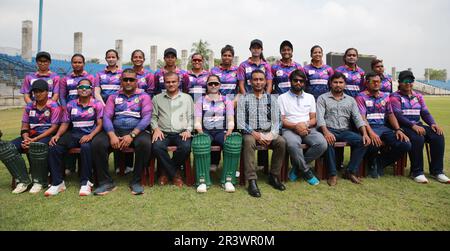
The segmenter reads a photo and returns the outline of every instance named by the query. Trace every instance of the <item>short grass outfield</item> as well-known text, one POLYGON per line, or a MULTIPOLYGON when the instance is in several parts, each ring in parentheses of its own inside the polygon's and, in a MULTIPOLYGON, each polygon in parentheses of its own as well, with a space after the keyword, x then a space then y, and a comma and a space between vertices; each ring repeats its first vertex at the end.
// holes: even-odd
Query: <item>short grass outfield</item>
MULTIPOLYGON (((67 190, 55 197, 47 198, 41 193, 37 195, 26 193, 18 195, 11 194, 11 177, 4 166, 0 163, 0 230, 182 230, 254 230, 258 231, 273 230, 435 230, 450 230, 450 185, 443 185, 432 179, 430 184, 424 185, 417 184, 407 177, 393 177, 392 168, 388 168, 385 176, 378 180, 365 178, 362 185, 355 185, 348 181, 339 178, 337 187, 330 188, 325 181, 313 188, 303 181, 286 183, 287 191, 281 192, 273 189, 266 183, 267 177, 259 172, 259 185, 262 192, 262 198, 256 199, 249 196, 245 187, 237 187, 237 191, 231 194, 225 193, 217 183, 204 194, 197 194, 193 187, 186 187, 179 189, 173 186, 163 186, 145 187, 145 194, 141 196, 132 196, 128 187, 129 176, 121 177, 113 176, 119 187, 115 192, 103 197, 92 196, 86 197, 78 197, 79 184, 76 175, 66 178, 67 190)), ((426 100, 432 113, 445 132, 448 144, 450 132, 450 97, 427 97, 426 100)), ((0 110, 0 128, 4 134, 3 140, 10 140, 19 135, 22 109, 0 110)), ((446 147, 445 172, 450 175, 449 148, 446 147)), ((424 169, 428 176, 428 165, 424 169)))

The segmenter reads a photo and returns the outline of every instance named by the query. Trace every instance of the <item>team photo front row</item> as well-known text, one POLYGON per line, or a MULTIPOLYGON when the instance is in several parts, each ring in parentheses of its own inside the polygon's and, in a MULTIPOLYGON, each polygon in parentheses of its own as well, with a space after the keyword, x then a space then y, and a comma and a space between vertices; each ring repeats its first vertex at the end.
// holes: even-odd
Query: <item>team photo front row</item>
MULTIPOLYGON (((429 183, 424 173, 423 147, 427 143, 430 148, 430 175, 440 183, 450 184, 450 180, 444 173, 444 159, 445 143, 443 132, 430 113, 422 96, 411 89, 415 79, 411 71, 402 71, 399 76, 399 91, 391 93, 382 91, 384 78, 376 72, 364 74, 364 89, 352 96, 347 94, 350 75, 336 70, 326 80, 314 79, 312 70, 293 68, 285 77, 284 84, 275 84, 273 90, 283 86, 285 90, 272 92, 273 77, 263 68, 243 67, 243 71, 236 70, 243 80, 235 83, 244 90, 241 94, 221 92, 230 86, 223 77, 226 71, 206 72, 199 65, 196 76, 204 76, 204 88, 197 86, 194 79, 175 70, 159 71, 155 72, 153 86, 160 86, 161 92, 149 94, 141 84, 140 72, 133 68, 124 69, 114 78, 118 85, 110 85, 99 89, 99 82, 111 79, 108 72, 99 74, 97 79, 80 74, 77 80, 66 79, 67 84, 76 82, 76 86, 65 93, 74 96, 61 101, 61 90, 55 101, 54 92, 47 79, 37 78, 30 82, 25 99, 29 99, 23 113, 20 136, 10 142, 0 140, 0 158, 17 184, 11 193, 18 194, 27 191, 36 194, 45 188, 45 196, 53 196, 65 190, 64 175, 64 163, 71 149, 79 148, 80 196, 105 195, 117 188, 110 173, 109 154, 114 151, 114 162, 118 162, 122 151, 133 149, 124 155, 126 164, 132 173, 129 185, 132 195, 143 195, 142 174, 149 166, 152 156, 158 163, 158 183, 163 186, 170 182, 177 187, 183 187, 182 169, 187 168, 185 162, 193 152, 197 192, 204 194, 213 183, 209 172, 217 170, 223 153, 222 170, 220 182, 225 192, 234 192, 239 176, 244 176, 248 184, 248 194, 254 197, 262 197, 257 183, 258 162, 254 152, 258 151, 258 160, 269 149, 273 150, 267 182, 275 189, 282 191, 286 189, 282 175, 285 156, 289 156, 291 167, 287 175, 292 182, 302 177, 308 184, 315 186, 321 183, 314 172, 313 162, 323 157, 328 177, 328 186, 337 186, 337 157, 343 153, 334 144, 345 141, 351 148, 350 159, 342 177, 360 185, 359 169, 362 163, 367 163, 369 177, 376 178, 382 176, 386 166, 392 165, 409 152, 412 179, 419 183, 429 183), (306 87, 315 80, 319 87, 326 85, 328 91, 316 96, 306 87), (27 155, 30 168, 28 173, 22 153, 27 155), (237 169, 242 161, 243 173, 237 169), (173 151, 172 157, 168 150, 171 146, 173 151)), ((251 45, 252 59, 262 50, 262 41, 254 40, 251 45)), ((164 52, 167 65, 176 57, 176 50, 170 48, 164 52)), ((38 60, 51 61, 49 54, 37 55, 38 68, 43 65, 38 60)), ((280 45, 280 53, 287 49, 292 55, 292 43, 280 45)), ((200 54, 194 54, 192 58, 201 63, 203 59, 200 54)), ((222 49, 222 56, 227 53, 232 57, 229 46, 222 49)), ((282 70, 275 70, 275 75, 284 75, 282 70)), ((319 47, 310 50, 314 61, 314 51, 319 47)), ((136 52, 144 59, 143 52, 136 52)), ((85 58, 77 56, 84 63, 85 58)))

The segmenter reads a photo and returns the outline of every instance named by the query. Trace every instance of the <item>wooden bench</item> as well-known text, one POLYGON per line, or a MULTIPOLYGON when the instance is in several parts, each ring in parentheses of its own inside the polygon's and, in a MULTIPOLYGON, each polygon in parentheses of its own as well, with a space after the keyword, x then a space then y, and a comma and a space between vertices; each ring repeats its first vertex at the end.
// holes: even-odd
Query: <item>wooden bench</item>
MULTIPOLYGON (((185 182, 187 186, 193 186, 195 182, 195 174, 191 167, 190 160, 190 153, 185 161, 184 167, 185 171, 185 176, 186 180, 185 182)), ((148 183, 147 181, 148 186, 152 187, 154 185, 155 181, 155 163, 156 159, 154 155, 153 154, 151 155, 150 164, 148 170, 147 169, 145 175, 148 179, 148 183)), ((166 148, 168 152, 174 152, 178 149, 177 148, 176 146, 170 146, 166 148)))

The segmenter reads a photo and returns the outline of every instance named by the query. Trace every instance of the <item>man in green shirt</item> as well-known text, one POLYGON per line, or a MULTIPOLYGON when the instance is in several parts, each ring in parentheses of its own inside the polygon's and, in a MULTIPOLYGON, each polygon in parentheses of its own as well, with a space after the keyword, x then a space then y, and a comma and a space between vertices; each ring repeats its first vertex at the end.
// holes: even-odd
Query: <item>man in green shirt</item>
POLYGON ((153 100, 153 111, 151 125, 153 132, 152 142, 154 154, 156 155, 159 164, 162 168, 162 173, 160 173, 159 182, 160 185, 166 185, 168 181, 167 173, 177 187, 183 187, 183 182, 180 173, 181 166, 190 153, 191 145, 191 133, 193 129, 193 101, 189 94, 182 93, 179 89, 179 76, 173 72, 169 72, 164 75, 164 82, 167 92, 156 95, 153 100), (171 159, 166 149, 169 146, 177 146, 177 150, 174 153, 171 159))

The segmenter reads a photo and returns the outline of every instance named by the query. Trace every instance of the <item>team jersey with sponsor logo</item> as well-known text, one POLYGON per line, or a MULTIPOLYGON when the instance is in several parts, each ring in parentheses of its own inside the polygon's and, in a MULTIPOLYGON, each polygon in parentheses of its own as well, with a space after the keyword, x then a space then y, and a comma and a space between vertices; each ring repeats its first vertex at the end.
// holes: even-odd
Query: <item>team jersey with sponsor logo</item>
POLYGON ((411 96, 401 94, 398 90, 390 95, 390 101, 394 112, 400 124, 404 126, 406 125, 411 127, 419 123, 421 118, 429 125, 435 124, 435 121, 429 111, 426 105, 422 95, 413 91, 411 96))
POLYGON ((64 109, 64 113, 61 120, 62 123, 72 123, 72 133, 76 135, 87 135, 96 129, 97 125, 97 120, 102 119, 103 115, 103 104, 99 101, 91 98, 88 104, 84 106, 80 104, 78 99, 72 100, 67 103, 66 109, 64 109))
POLYGON ((289 80, 289 76, 293 71, 298 69, 299 70, 304 71, 303 67, 299 64, 293 61, 292 62, 291 64, 285 64, 281 61, 277 61, 271 68, 271 72, 273 77, 273 90, 278 94, 283 94, 290 90, 291 85, 289 80))
POLYGON ((94 87, 100 87, 101 91, 101 95, 104 102, 106 103, 107 100, 110 95, 115 94, 121 89, 121 80, 120 80, 122 72, 122 69, 116 68, 115 71, 111 71, 106 68, 106 69, 97 73, 94 83, 94 87))
POLYGON ((237 93, 238 82, 237 75, 238 66, 233 66, 229 69, 224 68, 221 66, 218 67, 215 67, 211 69, 210 73, 213 75, 217 75, 220 79, 221 85, 220 90, 219 90, 221 94, 225 96, 228 95, 236 95, 237 93))
POLYGON ((386 123, 387 116, 393 112, 392 109, 389 96, 389 93, 379 92, 379 95, 376 97, 370 94, 366 91, 359 93, 356 99, 357 103, 361 114, 365 116, 370 126, 371 125, 385 125, 386 123))
POLYGON ((322 65, 321 67, 316 67, 311 64, 304 66, 304 70, 307 77, 308 78, 306 86, 306 91, 314 96, 315 100, 321 95, 328 92, 329 88, 328 81, 333 74, 334 74, 334 70, 330 66, 326 65, 322 65))
POLYGON ((26 105, 23 115, 22 120, 23 123, 28 123, 30 128, 29 136, 34 137, 45 132, 47 130, 53 125, 58 125, 60 122, 61 113, 61 108, 58 103, 50 99, 49 98, 46 104, 43 109, 39 110, 36 105, 36 101, 31 102, 26 105))
POLYGON ((234 103, 225 96, 221 95, 219 96, 218 100, 213 100, 207 95, 198 99, 195 104, 194 109, 194 117, 202 118, 202 125, 204 130, 227 130, 227 117, 234 116, 234 103))
POLYGON ((136 128, 143 132, 150 123, 153 106, 150 96, 140 90, 136 90, 134 94, 128 97, 123 91, 120 91, 116 94, 110 96, 107 101, 104 112, 104 130, 107 132, 118 130, 128 131, 136 128))
POLYGON ((258 65, 250 60, 252 59, 250 57, 249 59, 241 63, 239 67, 238 68, 238 72, 237 77, 239 81, 244 81, 244 85, 246 93, 247 92, 251 92, 252 90, 251 79, 251 75, 253 71, 258 69, 263 71, 265 74, 266 80, 272 80, 273 78, 270 66, 266 61, 261 60, 260 64, 258 65))
POLYGON ((93 76, 85 71, 83 71, 81 75, 75 75, 72 71, 72 73, 64 77, 60 82, 60 101, 62 105, 64 105, 73 100, 77 99, 78 97, 77 85, 80 80, 85 78, 90 80, 93 85, 95 81, 93 76))
POLYGON ((192 71, 188 71, 189 79, 189 84, 188 93, 190 94, 194 101, 198 99, 198 97, 200 97, 206 94, 207 84, 207 79, 209 75, 209 71, 204 70, 198 75, 194 74, 192 71))
MULTIPOLYGON (((166 90, 164 82, 164 74, 168 73, 164 68, 160 68, 155 72, 154 77, 155 88, 154 95, 167 91, 166 90)), ((176 68, 175 72, 179 77, 179 82, 180 80, 179 87, 180 91, 183 91, 188 89, 189 85, 189 76, 187 72, 187 71, 180 69, 176 68)))
POLYGON ((364 79, 365 73, 363 69, 357 66, 356 65, 356 70, 354 70, 345 65, 343 66, 337 67, 335 71, 338 72, 342 73, 346 78, 346 86, 344 92, 348 95, 352 97, 356 97, 360 92, 363 88, 364 83, 364 79))
POLYGON ((58 74, 50 71, 49 72, 45 74, 41 74, 38 72, 34 72, 36 73, 26 75, 22 84, 20 92, 22 94, 29 94, 31 95, 31 99, 34 100, 34 96, 31 92, 31 87, 34 81, 41 79, 45 80, 48 84, 48 97, 50 98, 55 94, 59 94, 60 88, 60 78, 58 74))
POLYGON ((148 70, 144 68, 144 69, 138 72, 136 72, 137 76, 137 88, 144 92, 148 93, 151 97, 154 95, 155 88, 154 79, 154 74, 148 70))

